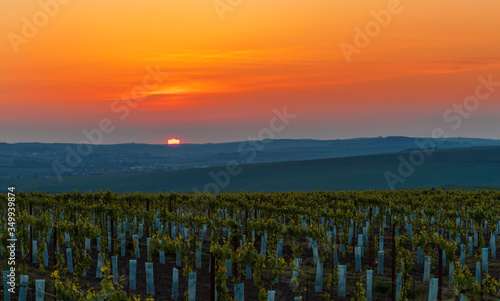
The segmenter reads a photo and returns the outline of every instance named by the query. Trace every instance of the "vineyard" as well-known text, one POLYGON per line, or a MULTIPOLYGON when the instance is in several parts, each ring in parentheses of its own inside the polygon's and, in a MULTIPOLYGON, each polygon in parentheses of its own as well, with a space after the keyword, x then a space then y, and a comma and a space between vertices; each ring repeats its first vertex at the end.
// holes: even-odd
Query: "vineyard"
POLYGON ((486 191, 469 192, 432 190, 398 191, 253 193, 193 194, 164 193, 152 194, 139 193, 119 195, 111 192, 46 194, 38 192, 25 193, 13 190, 0 195, 2 262, 3 277, 2 300, 300 300, 499 300, 500 263, 496 249, 500 223, 500 192, 486 191), (15 267, 15 277, 10 273, 15 267))

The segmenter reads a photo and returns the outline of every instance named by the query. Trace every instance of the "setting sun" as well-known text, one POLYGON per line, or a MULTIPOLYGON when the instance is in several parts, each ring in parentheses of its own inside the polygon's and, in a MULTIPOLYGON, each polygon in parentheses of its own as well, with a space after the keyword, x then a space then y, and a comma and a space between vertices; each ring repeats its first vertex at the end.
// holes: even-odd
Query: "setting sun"
POLYGON ((170 138, 172 139, 168 139, 167 144, 170 145, 176 145, 180 144, 180 140, 175 138, 170 138))

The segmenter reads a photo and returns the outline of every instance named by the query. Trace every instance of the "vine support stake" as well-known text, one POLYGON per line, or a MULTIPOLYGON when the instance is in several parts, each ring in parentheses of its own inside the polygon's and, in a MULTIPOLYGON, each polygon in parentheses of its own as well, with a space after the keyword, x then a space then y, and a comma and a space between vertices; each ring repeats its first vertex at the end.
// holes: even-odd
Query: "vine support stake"
POLYGON ((210 254, 210 268, 211 266, 210 273, 210 299, 211 301, 215 301, 215 268, 216 270, 215 263, 215 258, 212 252, 210 254))
POLYGON ((57 264, 56 251, 57 253, 57 227, 54 227, 53 244, 53 261, 54 269, 56 268, 57 264))
POLYGON ((390 300, 395 301, 396 301, 396 289, 395 285, 396 267, 396 247, 395 238, 396 222, 392 223, 392 299, 390 300))
POLYGON ((248 239, 248 231, 247 227, 248 217, 248 209, 246 209, 245 212, 245 226, 244 224, 245 231, 245 235, 248 239))
POLYGON ((172 210, 172 195, 170 195, 169 198, 169 211, 171 214, 172 210))
MULTIPOLYGON (((147 197, 146 202, 146 212, 149 213, 149 200, 147 197)), ((146 221, 146 237, 149 237, 149 223, 148 225, 146 221)))
MULTIPOLYGON (((369 231, 368 232, 369 238, 368 236, 369 245, 369 263, 370 269, 373 269, 373 252, 374 254, 372 247, 373 249, 373 244, 372 242, 373 238, 372 231, 369 231)), ((369 211, 369 216, 370 226, 370 230, 373 228, 372 225, 372 209, 370 206, 369 211)))
POLYGON ((438 290, 437 300, 442 300, 442 269, 443 263, 442 265, 443 259, 443 253, 440 247, 438 249, 438 290))
MULTIPOLYGON (((32 264, 33 260, 33 225, 30 225, 30 231, 29 236, 30 234, 29 252, 29 259, 32 264)), ((32 201, 29 202, 29 207, 30 217, 32 217, 32 201)))
MULTIPOLYGON (((356 227, 356 220, 354 220, 353 227, 353 235, 352 244, 353 256, 355 256, 355 238, 357 237, 356 232, 357 234, 356 227)), ((356 214, 357 212, 357 202, 355 198, 354 200, 354 207, 356 214)))
POLYGON ((111 213, 111 223, 110 221, 111 225, 111 254, 114 255, 114 222, 113 213, 111 213))
MULTIPOLYGON (((236 225, 233 229, 234 236, 233 237, 233 254, 236 253, 237 249, 237 242, 238 244, 237 235, 237 228, 236 225)), ((236 261, 232 263, 232 273, 233 277, 237 278, 237 267, 238 263, 236 261)))
MULTIPOLYGON (((170 195, 169 198, 169 213, 172 213, 172 195, 170 195)), ((169 233, 170 231, 170 238, 173 239, 174 239, 173 234, 172 224, 170 221, 169 233)), ((209 211, 209 219, 210 217, 210 209, 209 211)))
POLYGON ((308 285, 308 280, 309 276, 308 275, 308 271, 307 267, 305 267, 306 273, 306 296, 305 300, 306 299, 305 301, 308 301, 308 296, 309 292, 308 285))

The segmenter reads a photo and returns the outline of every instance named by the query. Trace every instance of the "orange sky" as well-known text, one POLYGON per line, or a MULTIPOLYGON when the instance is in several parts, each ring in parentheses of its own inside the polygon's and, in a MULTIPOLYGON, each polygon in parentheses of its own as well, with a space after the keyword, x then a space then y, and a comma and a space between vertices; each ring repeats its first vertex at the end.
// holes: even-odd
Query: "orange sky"
POLYGON ((0 141, 80 142, 83 138, 81 130, 96 128, 102 118, 110 118, 117 128, 107 135, 103 143, 134 142, 159 143, 172 136, 193 143, 243 140, 269 125, 275 107, 298 115, 276 138, 308 138, 331 139, 356 137, 398 135, 418 136, 429 135, 436 126, 445 129, 448 136, 500 138, 500 94, 496 90, 455 131, 442 117, 444 112, 474 93, 480 75, 500 80, 500 34, 500 2, 494 0, 474 1, 456 0, 384 0, 349 1, 341 0, 276 0, 256 1, 242 0, 240 4, 223 13, 223 20, 213 4, 230 1, 98 0, 18 0, 0 2, 0 69, 0 99, 3 115, 0 119, 0 141), (399 11, 370 41, 347 61, 339 44, 346 43, 355 46, 356 26, 364 30, 366 24, 375 20, 371 12, 385 10, 393 4, 399 11), (123 96, 142 84, 148 68, 157 67, 167 75, 150 91, 142 101, 134 102, 125 118, 111 108, 114 101, 123 106, 123 96), (36 33, 26 37, 26 20, 35 27, 36 33), (39 4, 45 2, 49 16, 39 4))

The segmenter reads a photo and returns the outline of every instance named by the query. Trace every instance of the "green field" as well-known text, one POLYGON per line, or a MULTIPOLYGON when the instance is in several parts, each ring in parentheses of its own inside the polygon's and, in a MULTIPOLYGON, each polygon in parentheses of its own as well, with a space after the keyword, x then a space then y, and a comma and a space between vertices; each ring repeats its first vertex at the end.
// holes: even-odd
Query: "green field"
POLYGON ((223 193, 219 194, 145 193, 118 194, 110 191, 91 193, 68 192, 59 194, 27 193, 8 188, 8 194, 0 192, 0 210, 16 213, 0 215, 0 222, 8 227, 0 232, 3 259, 0 264, 5 276, 14 264, 18 273, 25 276, 19 292, 24 291, 26 297, 19 301, 31 300, 36 290, 48 299, 83 301, 114 300, 132 301, 201 300, 259 300, 263 301, 300 300, 316 301, 331 300, 395 300, 397 290, 401 300, 455 300, 462 294, 469 300, 498 300, 500 293, 500 251, 498 247, 500 223, 499 191, 446 191, 438 189, 348 191, 283 192, 265 193, 223 193), (16 238, 13 249, 9 240, 12 236, 16 238), (9 262, 9 257, 15 257, 17 261, 9 262), (216 291, 219 298, 209 296, 216 291), (442 298, 438 299, 440 286, 442 298))

